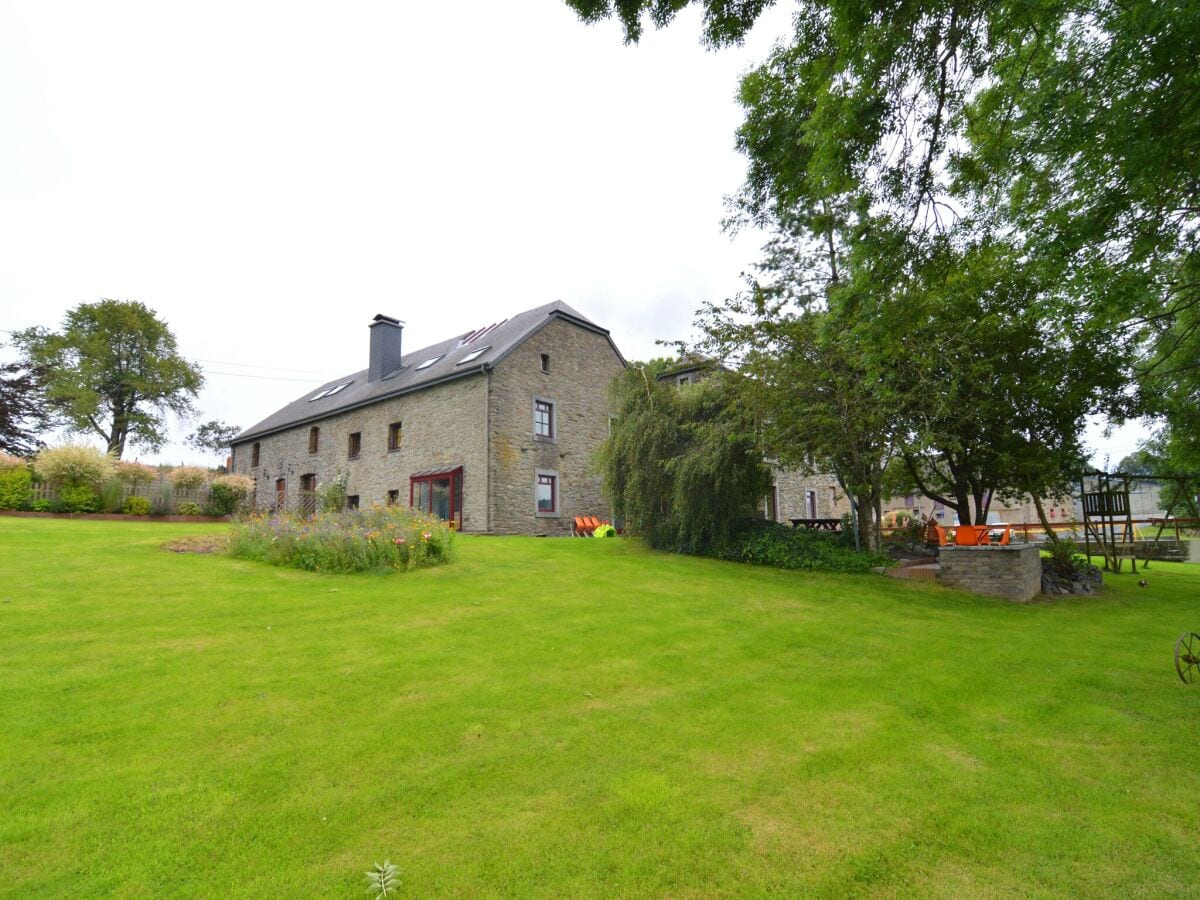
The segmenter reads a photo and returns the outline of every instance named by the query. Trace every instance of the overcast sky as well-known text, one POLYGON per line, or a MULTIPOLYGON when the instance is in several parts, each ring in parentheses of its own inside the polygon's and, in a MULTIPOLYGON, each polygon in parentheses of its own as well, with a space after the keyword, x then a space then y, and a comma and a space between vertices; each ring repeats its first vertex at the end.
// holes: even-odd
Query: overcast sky
MULTIPOLYGON (((201 361, 208 381, 198 403, 203 416, 247 427, 318 383, 366 367, 367 324, 380 311, 406 321, 405 348, 415 349, 559 298, 606 328, 629 359, 663 354, 653 341, 686 337, 696 308, 734 293, 757 254, 761 236, 722 234, 723 200, 741 184, 745 164, 734 148, 737 79, 788 29, 788 3, 767 13, 743 48, 705 52, 695 11, 627 48, 616 25, 584 26, 562 2, 347 3, 0 2, 0 330, 58 324, 68 308, 105 297, 142 300, 170 324, 186 356, 201 361)), ((1107 444, 1094 431, 1090 444, 1118 460, 1142 435, 1128 428, 1107 444)), ((175 441, 151 461, 212 463, 175 441)))

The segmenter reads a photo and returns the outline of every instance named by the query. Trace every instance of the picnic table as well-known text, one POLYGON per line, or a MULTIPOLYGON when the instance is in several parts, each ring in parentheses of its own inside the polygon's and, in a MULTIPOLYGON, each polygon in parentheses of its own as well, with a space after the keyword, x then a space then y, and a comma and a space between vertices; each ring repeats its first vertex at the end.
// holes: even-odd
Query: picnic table
POLYGON ((841 518, 792 518, 790 521, 794 527, 802 527, 814 530, 819 530, 837 532, 841 529, 841 518))

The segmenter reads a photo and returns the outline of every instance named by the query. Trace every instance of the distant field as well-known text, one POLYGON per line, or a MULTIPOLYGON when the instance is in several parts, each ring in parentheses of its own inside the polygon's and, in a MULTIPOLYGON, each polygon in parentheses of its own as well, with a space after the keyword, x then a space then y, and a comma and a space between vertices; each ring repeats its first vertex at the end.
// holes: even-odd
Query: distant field
POLYGON ((1179 683, 1171 658, 1180 631, 1200 631, 1200 566, 1161 563, 1119 580, 1100 598, 1021 606, 873 576, 814 576, 648 552, 633 541, 460 537, 456 564, 402 575, 324 576, 160 548, 171 537, 220 532, 225 526, 0 519, 0 896, 366 897, 363 871, 386 857, 401 868, 401 896, 590 896, 635 895, 1200 896, 1200 687, 1179 683))

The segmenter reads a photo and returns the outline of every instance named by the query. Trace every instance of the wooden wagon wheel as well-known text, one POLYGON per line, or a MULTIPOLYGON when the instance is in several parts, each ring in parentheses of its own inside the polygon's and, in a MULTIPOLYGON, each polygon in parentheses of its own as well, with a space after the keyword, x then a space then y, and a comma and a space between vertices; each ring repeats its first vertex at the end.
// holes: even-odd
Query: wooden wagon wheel
POLYGON ((1186 683, 1192 683, 1200 673, 1200 635, 1193 633, 1183 633, 1178 640, 1175 649, 1175 667, 1181 679, 1186 683))

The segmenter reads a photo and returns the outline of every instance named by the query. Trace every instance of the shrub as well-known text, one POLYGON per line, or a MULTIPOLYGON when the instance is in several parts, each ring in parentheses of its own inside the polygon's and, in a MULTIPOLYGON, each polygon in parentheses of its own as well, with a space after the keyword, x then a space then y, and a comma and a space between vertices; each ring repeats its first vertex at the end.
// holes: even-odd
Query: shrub
POLYGON ((125 485, 117 478, 110 478, 102 484, 98 492, 99 498, 98 508, 101 512, 118 513, 122 511, 125 492, 125 485))
POLYGON ((172 470, 168 477, 175 489, 179 491, 186 491, 193 490, 202 486, 207 482, 210 473, 207 469, 193 466, 179 466, 172 470))
POLYGON ((197 516, 203 514, 200 505, 194 502, 188 502, 180 503, 177 508, 177 514, 187 516, 197 516))
POLYGON ((319 509, 323 512, 340 512, 345 507, 348 472, 339 472, 330 481, 319 484, 316 490, 319 509))
POLYGON ((0 472, 4 472, 18 468, 26 467, 26 461, 19 457, 0 451, 0 472))
POLYGON ((150 514, 151 510, 151 504, 148 498, 140 496, 130 496, 125 502, 123 509, 125 514, 139 516, 146 516, 150 514))
POLYGON ((171 490, 167 485, 160 484, 155 487, 149 499, 151 506, 151 515, 159 516, 163 516, 171 514, 173 507, 173 495, 171 490))
POLYGON ((254 489, 255 483, 252 478, 242 475, 223 475, 215 478, 211 484, 206 512, 210 515, 219 516, 231 515, 244 505, 254 489))
POLYGON ((887 557, 857 552, 846 547, 840 537, 833 533, 789 527, 783 524, 761 520, 748 520, 733 530, 731 538, 713 555, 725 559, 788 569, 851 573, 869 571, 871 567, 890 564, 887 557))
POLYGON ((234 556, 313 571, 344 573, 378 569, 404 570, 443 564, 452 558, 453 534, 445 521, 407 509, 375 506, 365 510, 350 510, 338 513, 322 513, 307 519, 292 515, 253 516, 236 525, 230 535, 230 552, 234 556))
POLYGON ((84 484, 63 487, 58 490, 58 499, 61 505, 62 511, 74 513, 87 513, 100 511, 101 505, 100 497, 92 487, 84 484))
POLYGON ((616 529, 610 524, 602 524, 593 531, 593 537, 616 537, 616 529))
POLYGON ((1055 573, 1065 578, 1071 579, 1087 570, 1090 564, 1081 551, 1077 543, 1068 539, 1058 539, 1049 542, 1047 549, 1052 568, 1055 573))
POLYGON ((118 461, 116 465, 116 475, 120 481, 134 488, 150 484, 158 477, 158 468, 137 462, 118 461))
POLYGON ((40 478, 61 488, 85 486, 95 489, 114 473, 115 462, 112 457, 92 447, 73 444, 66 444, 55 448, 48 448, 39 452, 34 462, 34 470, 40 478))
POLYGON ((22 464, 18 467, 12 467, 0 469, 0 509, 24 509, 28 507, 32 496, 32 475, 28 467, 22 464))
POLYGON ((55 504, 53 501, 46 499, 40 499, 32 502, 31 509, 36 512, 51 512, 55 511, 55 504))

